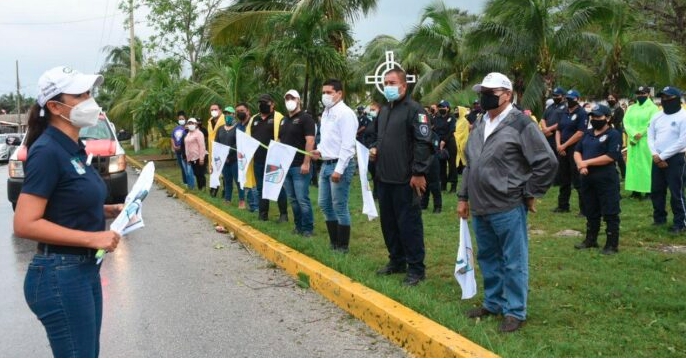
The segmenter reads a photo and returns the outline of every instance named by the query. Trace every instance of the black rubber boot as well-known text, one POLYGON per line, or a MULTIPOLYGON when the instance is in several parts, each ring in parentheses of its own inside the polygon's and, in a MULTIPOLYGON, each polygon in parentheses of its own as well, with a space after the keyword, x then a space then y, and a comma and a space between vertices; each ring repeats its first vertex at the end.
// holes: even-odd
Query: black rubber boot
POLYGON ((450 188, 449 193, 455 193, 456 191, 456 183, 451 183, 451 187, 450 188))
POLYGON ((606 235, 606 243, 602 253, 609 255, 614 254, 618 252, 619 232, 619 215, 610 215, 605 217, 607 226, 606 235))
POLYGON ((218 188, 210 188, 210 195, 211 197, 215 197, 217 196, 218 188))
POLYGON ((337 225, 338 235, 338 248, 334 249, 342 253, 347 253, 349 250, 350 233, 351 227, 343 225, 337 225))
POLYGON ((279 223, 283 223, 288 222, 287 200, 286 198, 281 199, 277 201, 277 202, 280 214, 279 219, 279 223))
POLYGON ((333 249, 337 249, 339 245, 338 238, 338 221, 325 221, 326 225, 328 234, 330 239, 330 248, 333 249))
POLYGON ((269 204, 269 200, 263 199, 262 198, 259 202, 259 210, 258 219, 262 221, 268 221, 269 204))
POLYGON ((600 227, 600 219, 587 219, 586 237, 584 241, 575 245, 574 248, 579 249, 597 248, 598 246, 597 239, 600 227))

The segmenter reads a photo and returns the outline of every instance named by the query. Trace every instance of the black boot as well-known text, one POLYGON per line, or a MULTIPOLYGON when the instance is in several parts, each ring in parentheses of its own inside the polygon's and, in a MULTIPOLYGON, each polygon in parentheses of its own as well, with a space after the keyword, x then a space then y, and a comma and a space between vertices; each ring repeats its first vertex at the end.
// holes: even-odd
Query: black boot
POLYGON ((326 225, 328 234, 330 239, 330 248, 333 249, 337 249, 339 245, 338 236, 338 221, 325 221, 326 225))
POLYGON ((210 195, 211 197, 215 197, 217 196, 218 188, 210 188, 210 195))
POLYGON ((279 220, 278 221, 279 223, 283 223, 288 222, 287 201, 288 200, 284 197, 279 199, 277 202, 280 214, 279 220))
POLYGON ((337 225, 338 239, 338 248, 335 248, 338 252, 347 253, 349 250, 350 230, 352 228, 348 225, 337 225))
POLYGON ((268 221, 269 204, 269 200, 263 199, 262 198, 259 202, 259 210, 258 219, 262 221, 268 221))
POLYGON ((451 187, 449 191, 449 193, 455 193, 456 191, 456 183, 451 183, 451 187))
POLYGON ((587 222, 586 237, 584 241, 575 245, 574 248, 579 249, 597 248, 598 246, 597 240, 600 224, 600 219, 589 219, 587 222))
POLYGON ((610 215, 606 217, 606 222, 607 226, 606 235, 606 243, 604 248, 601 254, 609 255, 618 253, 619 231, 619 215, 610 215))

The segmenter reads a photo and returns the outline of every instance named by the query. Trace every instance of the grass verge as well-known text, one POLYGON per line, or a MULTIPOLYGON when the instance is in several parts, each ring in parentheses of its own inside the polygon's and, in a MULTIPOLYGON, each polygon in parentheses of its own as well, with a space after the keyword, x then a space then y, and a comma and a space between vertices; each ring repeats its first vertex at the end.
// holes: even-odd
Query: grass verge
MULTIPOLYGON (((232 205, 225 204, 221 198, 211 198, 207 192, 191 191, 196 195, 285 244, 362 283, 392 298, 503 357, 686 357, 686 273, 686 254, 665 252, 669 246, 686 245, 686 236, 671 236, 665 227, 653 227, 651 202, 628 199, 626 192, 622 201, 620 254, 608 257, 597 251, 576 251, 572 246, 581 238, 558 235, 563 230, 584 231, 586 221, 573 214, 553 214, 558 190, 554 188, 538 202, 538 213, 530 215, 530 288, 527 326, 517 334, 503 335, 497 331, 499 320, 494 318, 478 321, 466 319, 463 312, 480 304, 482 293, 472 300, 460 300, 460 289, 453 276, 458 234, 455 195, 444 193, 443 214, 424 213, 427 280, 414 289, 400 286, 402 276, 377 277, 373 272, 387 262, 387 252, 383 243, 378 220, 370 222, 361 212, 362 203, 359 190, 359 179, 355 178, 350 200, 352 227, 350 254, 344 256, 330 252, 323 217, 316 203, 317 189, 312 187, 310 192, 315 214, 315 236, 309 239, 292 234, 292 222, 278 225, 276 204, 271 205, 270 222, 257 221, 257 214, 237 209, 237 195, 232 205)), ((179 171, 174 161, 163 161, 157 165, 157 172, 175 182, 180 183, 179 171)), ((479 292, 484 290, 478 276, 479 292)), ((579 208, 574 201, 571 208, 579 208)), ((599 243, 605 243, 602 234, 599 243)))

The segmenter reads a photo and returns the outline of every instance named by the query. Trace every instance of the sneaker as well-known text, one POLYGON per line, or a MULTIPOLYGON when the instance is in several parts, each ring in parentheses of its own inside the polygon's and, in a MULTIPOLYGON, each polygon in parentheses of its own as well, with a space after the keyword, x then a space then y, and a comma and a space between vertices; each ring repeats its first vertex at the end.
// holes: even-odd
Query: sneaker
POLYGON ((571 211, 568 208, 566 209, 558 207, 553 210, 553 213, 568 213, 571 211))
POLYGON ((669 233, 674 235, 678 235, 684 232, 686 232, 686 227, 679 227, 673 226, 669 231, 669 233))
POLYGON ((582 249, 597 248, 598 246, 597 242, 590 242, 584 241, 574 245, 574 248, 577 249, 582 249))
POLYGON ((239 209, 245 209, 246 207, 245 202, 244 200, 240 200, 238 206, 239 209))
POLYGON ((399 273, 405 273, 406 271, 406 267, 404 266, 396 266, 391 264, 387 264, 387 265, 380 269, 376 271, 377 276, 378 275, 389 275, 399 273))
POLYGON ((618 249, 614 247, 606 247, 600 252, 604 255, 613 255, 618 253, 618 249))
POLYGON ((518 330, 524 325, 525 321, 517 319, 517 318, 507 315, 502 322, 499 328, 500 331, 506 333, 513 332, 518 330))
POLYGON ((402 284, 404 286, 415 286, 425 279, 425 274, 420 274, 422 275, 416 274, 410 274, 408 273, 406 277, 403 279, 402 284))
POLYGON ((281 214, 278 220, 278 223, 283 223, 288 222, 288 215, 286 214, 281 214))
POLYGON ((476 318, 481 318, 489 316, 495 316, 498 314, 493 312, 492 312, 483 307, 479 307, 479 308, 470 309, 470 310, 466 312, 466 316, 473 319, 476 318))
POLYGON ((291 231, 291 234, 297 235, 301 235, 302 233, 299 229, 295 228, 291 231))
POLYGON ((312 237, 313 236, 313 232, 311 231, 303 231, 301 234, 303 237, 308 238, 312 237))

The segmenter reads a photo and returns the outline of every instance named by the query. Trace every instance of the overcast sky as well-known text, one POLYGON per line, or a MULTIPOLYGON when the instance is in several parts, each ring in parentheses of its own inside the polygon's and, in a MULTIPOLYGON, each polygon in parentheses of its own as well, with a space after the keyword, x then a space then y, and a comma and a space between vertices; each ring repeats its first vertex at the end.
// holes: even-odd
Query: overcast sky
MULTIPOLYGON (((119 0, 0 0, 0 79, 0 95, 16 91, 15 60, 19 61, 19 77, 22 93, 35 98, 38 77, 47 69, 60 65, 70 66, 82 72, 96 73, 103 65, 105 54, 103 47, 126 45, 129 34, 122 25, 126 17, 118 8, 119 0)), ((366 18, 358 20, 353 27, 355 37, 363 46, 376 36, 383 34, 401 38, 416 24, 423 9, 431 1, 425 0, 380 0, 377 10, 366 18)), ((450 7, 455 7, 474 13, 480 13, 486 0, 443 0, 450 7)), ((145 13, 136 14, 136 35, 145 38, 152 33, 145 25, 145 13)))

